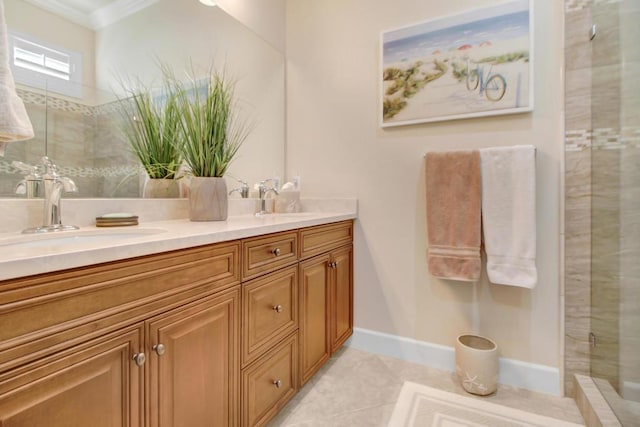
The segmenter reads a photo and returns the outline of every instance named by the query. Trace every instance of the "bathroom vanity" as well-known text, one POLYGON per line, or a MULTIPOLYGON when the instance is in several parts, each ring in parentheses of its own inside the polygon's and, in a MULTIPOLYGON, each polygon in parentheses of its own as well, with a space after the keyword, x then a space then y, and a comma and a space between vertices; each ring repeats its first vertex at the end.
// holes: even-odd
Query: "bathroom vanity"
POLYGON ((170 231, 107 243, 83 243, 67 252, 51 248, 16 248, 14 259, 2 259, 0 289, 0 424, 4 426, 250 426, 266 424, 322 366, 353 332, 353 215, 322 214, 267 218, 239 218, 215 225, 170 221, 153 225, 170 231), (7 268, 13 267, 14 277, 8 277, 7 268), (30 267, 33 274, 24 274, 30 267))

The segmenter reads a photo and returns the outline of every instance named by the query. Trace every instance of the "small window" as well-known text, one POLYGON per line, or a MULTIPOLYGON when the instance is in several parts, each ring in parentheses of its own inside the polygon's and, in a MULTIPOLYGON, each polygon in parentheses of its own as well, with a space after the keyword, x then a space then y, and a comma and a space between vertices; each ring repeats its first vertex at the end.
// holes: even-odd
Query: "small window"
POLYGON ((16 83, 38 88, 76 98, 82 98, 82 57, 80 53, 52 46, 27 35, 9 31, 9 49, 11 53, 10 60, 11 69, 16 83))

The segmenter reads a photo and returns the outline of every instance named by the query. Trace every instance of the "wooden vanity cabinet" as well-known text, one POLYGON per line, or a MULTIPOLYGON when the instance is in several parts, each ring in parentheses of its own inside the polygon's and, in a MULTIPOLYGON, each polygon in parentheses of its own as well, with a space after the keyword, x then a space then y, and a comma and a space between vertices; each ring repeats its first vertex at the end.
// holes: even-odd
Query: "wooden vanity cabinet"
POLYGON ((49 426, 164 426, 210 425, 235 426, 239 421, 240 337, 240 242, 230 242, 26 278, 0 282, 0 425, 16 427, 49 426))
POLYGON ((310 257, 300 262, 300 353, 301 385, 305 384, 324 364, 329 358, 353 333, 353 278, 352 267, 353 263, 352 252, 353 226, 351 221, 338 223, 301 230, 301 258, 310 257))
POLYGON ((269 422, 353 332, 352 221, 335 223, 272 234, 12 280, 0 281, 0 427, 57 427, 80 426, 103 427, 262 426, 269 422))

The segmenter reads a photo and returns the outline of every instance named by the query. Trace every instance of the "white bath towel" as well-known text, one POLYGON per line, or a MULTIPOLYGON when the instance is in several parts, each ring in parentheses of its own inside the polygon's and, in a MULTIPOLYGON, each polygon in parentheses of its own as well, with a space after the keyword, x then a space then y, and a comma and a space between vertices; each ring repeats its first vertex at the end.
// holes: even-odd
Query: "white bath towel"
POLYGON ((0 156, 4 155, 6 146, 9 142, 23 140, 33 138, 34 134, 32 125, 27 114, 23 103, 16 93, 15 88, 15 83, 9 67, 9 57, 7 29, 4 14, 4 7, 3 0, 0 0, 0 156))
POLYGON ((535 263, 536 251, 536 223, 535 146, 516 146, 480 149, 482 184, 482 213, 484 244, 487 255, 487 273, 491 283, 532 288, 537 284, 537 272, 535 263))

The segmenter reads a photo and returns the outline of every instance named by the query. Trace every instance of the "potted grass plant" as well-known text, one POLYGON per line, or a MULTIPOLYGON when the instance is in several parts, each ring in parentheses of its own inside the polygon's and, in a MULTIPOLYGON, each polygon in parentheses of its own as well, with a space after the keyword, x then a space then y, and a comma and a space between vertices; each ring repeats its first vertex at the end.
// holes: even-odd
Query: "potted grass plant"
POLYGON ((181 116, 176 97, 166 87, 164 91, 153 90, 139 82, 131 89, 125 89, 128 97, 120 100, 124 121, 124 132, 132 150, 142 165, 147 175, 143 189, 143 197, 150 198, 171 198, 180 197, 179 176, 179 169, 182 163, 180 124, 181 116))
POLYGON ((237 113, 234 92, 235 84, 222 72, 210 70, 206 78, 196 79, 193 70, 187 82, 176 80, 165 68, 165 75, 171 83, 171 92, 181 116, 179 131, 182 142, 181 148, 184 161, 191 176, 189 186, 190 217, 191 221, 215 221, 226 220, 228 215, 228 194, 224 175, 250 131, 251 127, 247 121, 240 119, 237 113))

